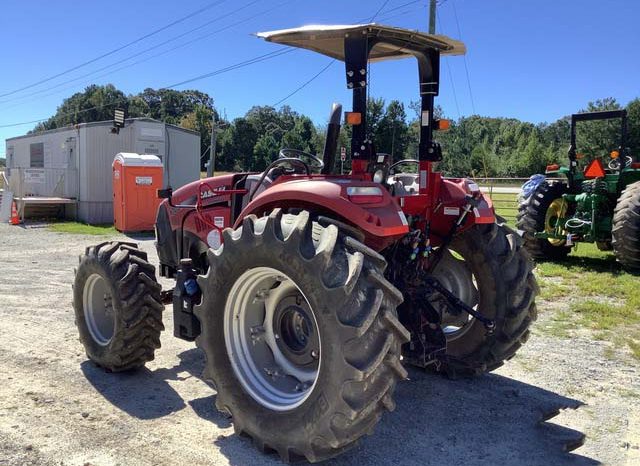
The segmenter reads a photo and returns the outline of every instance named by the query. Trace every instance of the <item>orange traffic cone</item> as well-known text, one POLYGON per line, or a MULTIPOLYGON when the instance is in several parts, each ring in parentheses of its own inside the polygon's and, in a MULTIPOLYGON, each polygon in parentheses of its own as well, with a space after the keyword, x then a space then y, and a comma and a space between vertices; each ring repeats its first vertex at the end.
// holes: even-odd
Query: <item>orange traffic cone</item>
POLYGON ((11 215, 10 224, 13 225, 18 225, 20 224, 20 220, 18 215, 17 206, 15 201, 12 201, 11 215))

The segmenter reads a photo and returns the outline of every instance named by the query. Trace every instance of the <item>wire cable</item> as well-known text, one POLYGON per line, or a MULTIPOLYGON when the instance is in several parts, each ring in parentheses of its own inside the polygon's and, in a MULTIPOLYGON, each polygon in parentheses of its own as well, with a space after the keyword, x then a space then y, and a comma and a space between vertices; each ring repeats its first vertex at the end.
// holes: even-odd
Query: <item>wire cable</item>
MULTIPOLYGON (((250 59, 193 78, 161 88, 162 89, 168 89, 176 87, 202 79, 235 70, 247 66, 274 58, 295 51, 295 49, 289 48, 282 49, 250 59)), ((115 105, 126 101, 126 99, 119 99, 110 103, 75 111, 58 114, 51 117, 28 121, 24 122, 0 125, 0 128, 4 128, 20 126, 30 124, 43 122, 55 117, 62 117, 82 113, 115 105)))
POLYGON ((264 61, 286 54, 296 51, 290 47, 285 49, 280 49, 274 52, 269 53, 223 68, 201 75, 177 83, 162 87, 161 89, 169 89, 210 77, 224 73, 246 66, 264 61))
MULTIPOLYGON (((453 94, 456 109, 459 120, 461 115, 456 91, 449 62, 445 56, 443 59, 445 63, 453 94)), ((436 20, 442 34, 446 34, 445 33, 440 15, 436 10, 436 20)))
POLYGON ((4 128, 20 126, 30 124, 43 122, 55 117, 62 117, 82 113, 111 106, 116 105, 125 101, 124 99, 119 99, 110 103, 79 110, 77 110, 60 114, 57 114, 51 117, 35 120, 24 122, 10 124, 0 125, 0 128, 4 128))
POLYGON ((371 19, 368 21, 373 22, 383 9, 386 7, 390 0, 385 0, 376 12, 371 18, 371 19))
POLYGON ((315 75, 295 90, 285 97, 273 105, 275 107, 285 101, 296 93, 300 91, 313 81, 332 66, 336 60, 334 59, 331 61, 315 75))
MULTIPOLYGON (((50 90, 58 88, 72 82, 75 82, 88 77, 151 51, 206 27, 225 18, 233 15, 261 1, 262 0, 254 0, 237 9, 212 19, 198 26, 138 52, 85 74, 62 82, 50 87, 26 94, 20 97, 0 101, 0 103, 5 103, 46 92, 50 90)), ((199 37, 203 38, 225 30, 244 21, 241 21, 199 37)), ((120 67, 119 70, 127 67, 120 67)), ((141 63, 136 61, 134 64, 141 63)))
MULTIPOLYGON (((466 54, 463 56, 467 82, 470 98, 472 106, 473 113, 476 114, 475 105, 472 90, 467 60, 466 54)), ((453 8, 455 20, 456 22, 458 34, 458 38, 462 41, 462 36, 459 23, 456 5, 455 4, 455 0, 451 0, 451 4, 453 8)))
MULTIPOLYGON (((299 92, 309 85, 312 82, 319 77, 331 67, 336 61, 336 59, 332 59, 330 62, 321 69, 311 78, 298 87, 290 93, 285 97, 277 102, 272 106, 276 107, 287 100, 291 97, 299 92)), ((376 12, 369 20, 369 22, 373 22, 380 13, 386 6, 390 0, 385 0, 380 7, 376 12)))
POLYGON ((6 93, 0 94, 0 97, 11 95, 36 86, 45 82, 47 82, 105 58, 157 34, 169 28, 220 4, 227 0, 218 0, 207 5, 162 27, 144 35, 134 40, 92 59, 56 74, 40 80, 34 83, 22 87, 6 93))
MULTIPOLYGON (((137 65, 166 54, 195 42, 222 32, 236 26, 271 12, 294 1, 295 0, 288 0, 275 6, 244 18, 236 22, 226 26, 177 45, 171 48, 128 64, 94 77, 91 81, 85 83, 86 86, 93 83, 97 80, 133 66, 137 65)), ((124 59, 90 73, 50 88, 51 89, 58 87, 63 84, 79 80, 94 73, 105 69, 111 66, 128 60, 145 52, 144 51, 124 59)), ((77 85, 73 85, 57 91, 39 96, 34 99, 27 100, 27 102, 58 94, 77 87, 77 85)), ((255 3, 260 0, 254 0, 248 4, 234 11, 235 12, 255 3)), ((21 105, 25 103, 24 101, 15 105, 3 108, 13 108, 21 105)), ((29 95, 36 94, 43 91, 38 91, 29 95)))

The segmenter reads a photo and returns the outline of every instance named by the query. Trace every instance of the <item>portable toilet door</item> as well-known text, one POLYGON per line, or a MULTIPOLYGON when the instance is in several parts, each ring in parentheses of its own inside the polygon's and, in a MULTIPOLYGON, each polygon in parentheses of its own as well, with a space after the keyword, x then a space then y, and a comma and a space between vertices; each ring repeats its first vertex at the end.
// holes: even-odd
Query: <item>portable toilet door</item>
POLYGON ((157 190, 162 187, 163 177, 163 168, 161 160, 155 155, 128 153, 119 153, 114 159, 112 167, 112 173, 114 204, 114 220, 115 228, 122 232, 136 232, 153 230, 160 200, 157 196, 157 190))

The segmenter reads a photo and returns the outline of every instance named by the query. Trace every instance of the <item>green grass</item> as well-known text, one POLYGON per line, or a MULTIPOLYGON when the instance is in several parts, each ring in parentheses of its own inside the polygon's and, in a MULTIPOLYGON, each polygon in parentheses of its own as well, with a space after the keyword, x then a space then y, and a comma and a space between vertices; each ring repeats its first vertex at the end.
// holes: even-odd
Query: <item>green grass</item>
MULTIPOLYGON (((622 270, 611 252, 598 250, 594 244, 580 243, 565 260, 553 262, 539 262, 536 266, 536 273, 539 279, 541 291, 540 298, 550 303, 560 303, 561 309, 556 311, 542 331, 547 334, 558 337, 570 338, 580 330, 589 330, 594 340, 609 341, 619 350, 627 347, 633 358, 640 360, 640 277, 629 274, 622 270)), ((547 308, 543 302, 539 305, 543 309, 547 308)))
POLYGON ((54 223, 49 226, 49 229, 54 232, 72 234, 93 235, 100 236, 113 235, 118 233, 112 224, 104 225, 90 225, 78 222, 60 222, 58 223, 54 223))
POLYGON ((490 196, 492 200, 497 213, 505 219, 510 226, 515 226, 515 222, 518 210, 517 194, 499 193, 495 193, 490 196))

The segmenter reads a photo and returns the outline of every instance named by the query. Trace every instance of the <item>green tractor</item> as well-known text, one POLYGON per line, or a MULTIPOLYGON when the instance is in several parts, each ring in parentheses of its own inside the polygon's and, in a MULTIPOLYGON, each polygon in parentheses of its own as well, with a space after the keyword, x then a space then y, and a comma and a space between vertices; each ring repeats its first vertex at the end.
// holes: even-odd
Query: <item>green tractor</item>
POLYGON ((562 259, 569 254, 573 246, 580 242, 595 243, 600 250, 613 250, 617 259, 627 271, 640 273, 640 164, 629 154, 626 146, 627 132, 627 110, 617 110, 574 114, 571 117, 571 142, 568 153, 570 166, 548 165, 546 175, 556 178, 564 174, 566 180, 550 179, 536 174, 523 188, 523 198, 520 204, 517 219, 517 227, 523 234, 526 248, 534 258, 547 260, 562 259), (583 170, 579 168, 579 160, 585 157, 576 151, 576 124, 581 121, 621 119, 620 146, 611 152, 606 168, 601 158, 594 158, 583 170))

